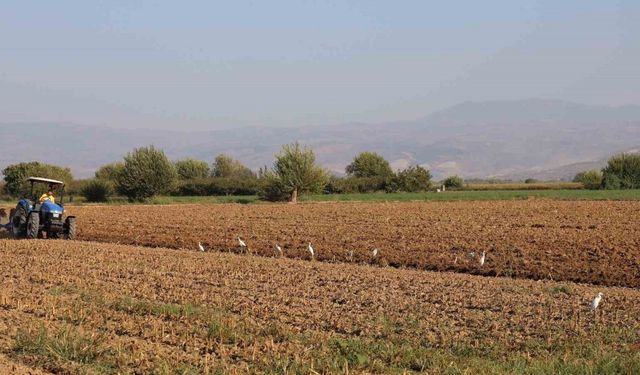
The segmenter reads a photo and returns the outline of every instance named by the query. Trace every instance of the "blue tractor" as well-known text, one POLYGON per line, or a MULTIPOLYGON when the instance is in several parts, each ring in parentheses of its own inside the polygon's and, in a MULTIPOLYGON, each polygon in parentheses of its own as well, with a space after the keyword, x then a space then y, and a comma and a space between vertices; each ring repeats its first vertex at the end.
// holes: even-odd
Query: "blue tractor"
POLYGON ((64 182, 45 178, 35 177, 30 177, 26 180, 30 182, 31 188, 30 199, 26 198, 22 198, 18 203, 15 209, 10 211, 8 228, 13 238, 25 238, 29 239, 42 238, 62 238, 72 240, 76 237, 76 222, 74 216, 64 216, 64 208, 63 204, 64 190, 64 182), (44 184, 49 186, 49 191, 60 191, 60 197, 57 203, 53 197, 40 200, 37 195, 39 189, 33 189, 37 184, 44 184))

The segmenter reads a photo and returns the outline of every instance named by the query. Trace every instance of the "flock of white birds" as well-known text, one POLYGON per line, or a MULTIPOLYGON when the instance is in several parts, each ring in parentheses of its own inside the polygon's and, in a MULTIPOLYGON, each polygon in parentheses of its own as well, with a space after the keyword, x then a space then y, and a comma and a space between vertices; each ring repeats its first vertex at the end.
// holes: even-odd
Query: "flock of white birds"
MULTIPOLYGON (((603 293, 600 291, 591 303, 590 308, 593 312, 597 309, 603 297, 603 293)), ((307 248, 312 260, 315 260, 316 252, 312 246, 312 245, 309 241, 307 248)), ((484 266, 486 259, 486 253, 487 252, 483 251, 479 259, 479 264, 481 267, 484 266)), ((247 249, 247 244, 239 237, 237 238, 239 246, 243 251, 247 249)), ((279 256, 283 256, 284 252, 282 248, 279 244, 275 244, 275 247, 279 256)), ((372 258, 377 258, 379 254, 379 249, 375 248, 372 252, 372 258)), ((198 250, 203 253, 205 250, 204 246, 198 241, 198 250)), ((349 259, 353 259, 353 250, 349 250, 348 253, 349 259)), ((475 257, 475 252, 469 253, 470 257, 475 257)), ((455 261, 457 264, 457 256, 455 261)))

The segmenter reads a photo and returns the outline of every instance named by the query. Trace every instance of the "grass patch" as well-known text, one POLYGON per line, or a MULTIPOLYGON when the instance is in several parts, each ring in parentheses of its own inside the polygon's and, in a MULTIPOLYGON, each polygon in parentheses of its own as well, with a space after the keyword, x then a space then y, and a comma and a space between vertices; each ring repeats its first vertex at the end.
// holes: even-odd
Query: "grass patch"
POLYGON ((50 334, 44 326, 34 333, 19 329, 14 339, 13 353, 19 357, 54 372, 68 372, 72 368, 89 368, 98 372, 108 372, 116 366, 115 355, 104 344, 104 337, 97 335, 87 335, 69 327, 62 328, 54 334, 50 334))
POLYGON ((532 198, 540 198, 558 200, 640 200, 640 190, 593 190, 559 189, 551 189, 547 190, 491 190, 469 191, 448 191, 444 193, 425 192, 419 193, 375 193, 319 195, 303 195, 299 200, 308 202, 315 201, 364 201, 368 202, 389 201, 480 201, 503 200, 524 200, 532 198))
POLYGON ((567 342, 557 350, 550 352, 543 349, 533 353, 507 352, 498 346, 478 347, 466 344, 459 344, 454 348, 433 348, 406 341, 396 343, 388 341, 354 338, 340 339, 334 338, 316 352, 312 367, 321 372, 336 373, 345 373, 347 369, 356 372, 388 373, 425 372, 443 374, 462 374, 466 373, 485 374, 638 374, 640 370, 640 352, 631 350, 627 351, 592 343, 567 342))
POLYGON ((47 292, 49 295, 56 296, 68 295, 77 294, 81 293, 80 289, 78 289, 75 285, 71 284, 72 285, 61 285, 53 286, 47 289, 47 292))
POLYGON ((571 287, 565 284, 560 284, 549 288, 549 292, 552 294, 564 294, 569 295, 573 292, 572 291, 571 287))
MULTIPOLYGON (((483 201, 506 200, 523 200, 535 198, 558 200, 606 200, 627 201, 640 200, 640 190, 593 190, 577 189, 567 182, 567 186, 561 185, 546 184, 544 187, 534 186, 530 184, 512 185, 499 185, 491 184, 479 186, 473 185, 470 188, 479 190, 465 190, 449 191, 442 193, 429 192, 409 193, 402 192, 396 193, 377 192, 373 193, 323 194, 303 195, 298 198, 300 202, 354 202, 358 201, 371 202, 436 201, 483 201)), ((267 203, 254 196, 160 196, 154 197, 144 202, 129 202, 125 197, 114 197, 109 200, 108 205, 150 204, 155 205, 180 204, 223 204, 227 203, 250 204, 258 204, 267 203)), ((76 200, 69 205, 81 205, 86 204, 81 200, 76 200)), ((14 201, 6 204, 15 205, 14 201)))
MULTIPOLYGON (((548 340, 537 338, 519 348, 508 347, 500 342, 493 342, 490 337, 477 341, 469 336, 444 345, 408 336, 402 327, 393 328, 394 323, 382 321, 383 327, 389 334, 362 337, 356 336, 328 336, 316 333, 292 334, 286 341, 295 348, 305 348, 305 354, 301 356, 299 351, 278 353, 263 357, 250 364, 250 372, 304 374, 313 372, 324 373, 378 373, 401 374, 417 372, 440 374, 637 374, 640 370, 640 352, 635 347, 638 337, 638 333, 623 329, 595 328, 591 336, 571 339, 548 340)), ((405 328, 412 329, 414 324, 410 324, 405 328)))
POLYGON ((214 314, 209 320, 207 324, 207 338, 215 341, 221 344, 230 345, 235 345, 251 341, 253 336, 242 323, 237 321, 230 316, 219 314, 214 314))
POLYGON ((170 303, 162 303, 128 297, 124 297, 112 303, 111 306, 114 310, 125 312, 129 314, 144 315, 150 315, 173 319, 187 318, 187 319, 199 316, 202 312, 202 309, 198 306, 190 304, 183 305, 170 303))
POLYGON ((579 190, 584 189, 584 185, 582 183, 553 181, 551 182, 539 182, 531 183, 517 182, 485 183, 471 183, 465 184, 463 188, 458 190, 579 190))

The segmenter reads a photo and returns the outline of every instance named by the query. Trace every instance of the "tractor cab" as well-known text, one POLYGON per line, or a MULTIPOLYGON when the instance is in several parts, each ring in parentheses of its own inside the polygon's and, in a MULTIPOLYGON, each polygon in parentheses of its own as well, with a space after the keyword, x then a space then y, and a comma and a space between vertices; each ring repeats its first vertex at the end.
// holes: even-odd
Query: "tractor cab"
POLYGON ((75 216, 70 216, 64 217, 65 210, 63 205, 64 189, 64 182, 47 178, 35 177, 30 177, 26 180, 30 183, 31 191, 28 198, 22 198, 18 203, 16 208, 11 211, 10 218, 10 227, 11 233, 14 238, 43 238, 45 234, 47 238, 57 238, 74 239, 75 235, 75 216), (59 200, 54 196, 59 192, 59 200))

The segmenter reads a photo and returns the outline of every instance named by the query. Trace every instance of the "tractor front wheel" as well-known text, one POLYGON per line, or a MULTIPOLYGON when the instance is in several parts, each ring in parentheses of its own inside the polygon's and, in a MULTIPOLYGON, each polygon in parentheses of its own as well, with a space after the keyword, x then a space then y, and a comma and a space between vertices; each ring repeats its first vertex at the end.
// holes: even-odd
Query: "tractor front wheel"
POLYGON ((64 237, 66 240, 74 240, 76 236, 76 222, 75 217, 68 217, 66 220, 65 226, 64 237))
POLYGON ((40 220, 39 213, 37 212, 31 212, 29 215, 27 222, 27 231, 26 235, 27 239, 34 239, 38 238, 39 231, 40 227, 40 220))

